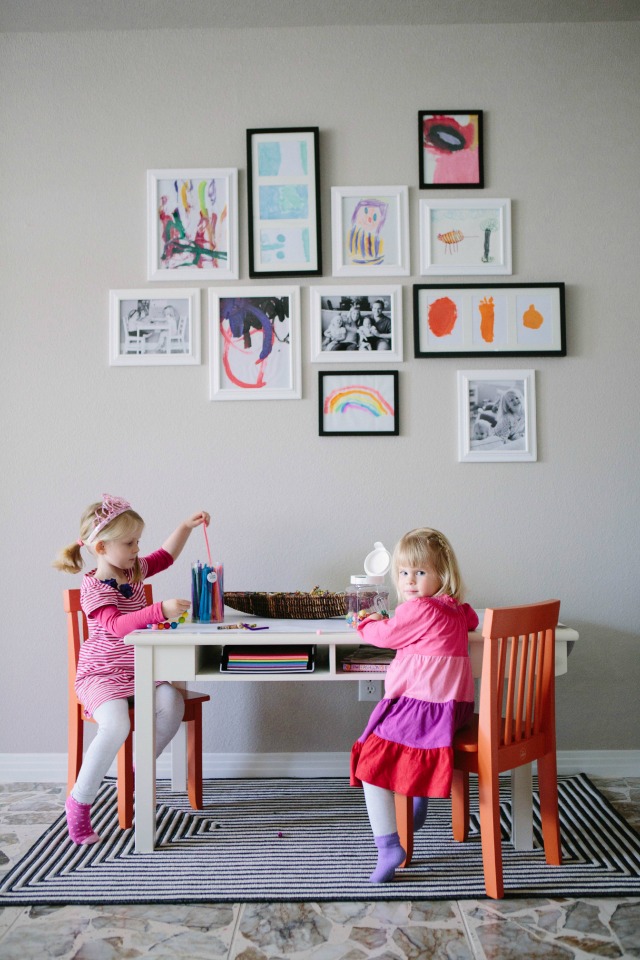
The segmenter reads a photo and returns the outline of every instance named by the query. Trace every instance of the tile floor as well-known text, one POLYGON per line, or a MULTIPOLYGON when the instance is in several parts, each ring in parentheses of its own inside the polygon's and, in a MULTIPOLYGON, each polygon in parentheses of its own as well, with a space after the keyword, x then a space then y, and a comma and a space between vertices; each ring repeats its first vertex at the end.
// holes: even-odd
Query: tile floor
MULTIPOLYGON (((110 960, 145 957, 161 960, 172 958, 238 960, 404 960, 512 960, 592 960, 596 958, 640 958, 640 898, 588 899, 358 903, 308 903, 115 906, 103 907, 0 907, 0 960, 110 960)), ((11 783, 0 785, 0 875, 10 868, 63 809, 64 785, 11 783)), ((640 830, 640 779, 593 780, 636 830, 640 830)))

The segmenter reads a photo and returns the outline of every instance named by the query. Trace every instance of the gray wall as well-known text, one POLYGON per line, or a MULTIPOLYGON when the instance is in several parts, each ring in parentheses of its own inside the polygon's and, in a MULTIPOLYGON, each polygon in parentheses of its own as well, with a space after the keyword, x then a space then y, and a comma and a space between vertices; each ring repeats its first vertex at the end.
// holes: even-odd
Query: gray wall
MULTIPOLYGON (((560 596, 563 619, 581 632, 567 675, 558 682, 558 739, 561 750, 638 748, 638 500, 637 394, 638 352, 638 164, 640 25, 636 23, 481 25, 11 34, 1 36, 2 314, 2 595, 2 753, 62 752, 66 749, 65 629, 60 590, 80 583, 48 566, 58 547, 76 537, 81 510, 104 490, 129 497, 147 520, 144 545, 152 550, 191 510, 209 508, 214 552, 225 561, 228 589, 343 589, 377 538, 391 546, 405 530, 423 523, 443 528, 457 548, 472 602, 482 607, 560 596), (146 286, 146 175, 149 168, 203 166, 240 168, 241 282, 248 284, 245 128, 318 124, 320 131, 325 283, 331 283, 330 185, 409 184, 412 276, 403 280, 405 332, 400 438, 321 438, 317 436, 317 366, 309 363, 308 285, 302 281, 303 400, 261 403, 211 403, 208 398, 209 332, 203 295, 203 364, 199 367, 112 368, 108 364, 108 290, 146 286), (483 108, 486 122, 486 189, 473 195, 512 198, 514 280, 567 282, 567 358, 412 360, 411 287, 418 274, 418 200, 417 110, 483 108), (456 455, 456 369, 516 366, 536 368, 539 459, 536 463, 459 464, 456 455)), ((371 710, 347 684, 221 686, 206 711, 205 751, 346 751, 371 710)), ((155 583, 158 598, 188 592, 190 561, 205 555, 198 531, 175 567, 155 583)))

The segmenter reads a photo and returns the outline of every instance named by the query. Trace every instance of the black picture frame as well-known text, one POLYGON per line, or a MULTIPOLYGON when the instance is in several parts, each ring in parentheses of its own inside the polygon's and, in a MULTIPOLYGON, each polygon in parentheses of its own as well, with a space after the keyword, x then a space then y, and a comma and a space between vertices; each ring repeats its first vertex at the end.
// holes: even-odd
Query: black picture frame
POLYGON ((422 110, 418 112, 419 180, 419 189, 480 189, 484 187, 484 167, 483 110, 422 110))
POLYGON ((399 375, 397 370, 360 370, 319 371, 318 377, 319 436, 399 436, 399 375))
POLYGON ((304 276, 314 277, 322 275, 319 155, 319 127, 282 127, 278 128, 254 128, 246 130, 248 210, 249 273, 251 279, 270 277, 277 278, 304 276))
POLYGON ((509 283, 444 283, 413 285, 413 313, 414 357, 420 358, 467 357, 483 358, 496 356, 515 357, 566 357, 565 283, 561 282, 509 283))

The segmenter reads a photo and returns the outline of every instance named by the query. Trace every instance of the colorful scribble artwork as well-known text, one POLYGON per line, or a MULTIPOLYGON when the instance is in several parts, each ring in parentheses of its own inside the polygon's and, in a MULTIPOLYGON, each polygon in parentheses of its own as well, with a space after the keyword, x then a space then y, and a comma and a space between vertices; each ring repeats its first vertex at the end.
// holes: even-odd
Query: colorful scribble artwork
POLYGON ((288 298, 275 298, 238 297, 234 298, 222 298, 220 302, 220 332, 223 342, 222 366, 227 382, 243 390, 259 390, 267 386, 278 388, 288 385, 289 377, 289 307, 288 298))
POLYGON ((321 274, 318 156, 318 128, 285 128, 281 130, 247 130, 249 225, 249 275, 253 278, 264 275, 280 276, 321 274))
POLYGON ((225 263, 228 257, 227 244, 227 218, 228 212, 226 182, 213 180, 176 179, 171 181, 159 180, 161 193, 158 215, 158 227, 162 253, 160 257, 162 269, 170 270, 193 266, 203 270, 215 271, 221 262, 225 263))
POLYGON ((384 262, 384 240, 383 229, 386 219, 389 205, 386 200, 370 198, 359 200, 353 212, 347 242, 347 250, 350 263, 375 265, 384 262))
POLYGON ((409 273, 408 188, 404 186, 367 186, 363 187, 332 187, 332 216, 333 276, 382 276, 405 275, 409 273))
POLYGON ((420 187, 441 188, 460 186, 471 188, 481 188, 484 184, 482 152, 482 111, 467 112, 433 111, 419 111, 419 122, 420 187))
POLYGON ((397 370, 389 373, 341 374, 320 373, 320 435, 335 434, 398 434, 398 377, 397 370))
POLYGON ((201 279, 222 280, 238 277, 237 219, 237 169, 183 169, 178 170, 152 170, 147 173, 148 194, 149 280, 167 280, 169 272, 183 279, 201 279))
POLYGON ((210 308, 213 344, 213 399, 292 398, 299 396, 299 295, 290 288, 252 289, 250 297, 243 288, 226 289, 221 291, 210 291, 210 308))

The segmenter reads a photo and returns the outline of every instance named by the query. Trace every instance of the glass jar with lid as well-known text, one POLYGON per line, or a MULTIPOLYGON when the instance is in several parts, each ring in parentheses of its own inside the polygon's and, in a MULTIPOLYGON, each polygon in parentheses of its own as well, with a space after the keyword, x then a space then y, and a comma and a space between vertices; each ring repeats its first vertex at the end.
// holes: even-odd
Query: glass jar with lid
POLYGON ((362 620, 374 613, 378 613, 389 617, 389 590, 385 581, 385 576, 390 566, 390 554, 380 541, 374 543, 374 550, 367 555, 364 565, 365 575, 353 575, 349 586, 346 591, 347 605, 346 621, 354 630, 362 620))

